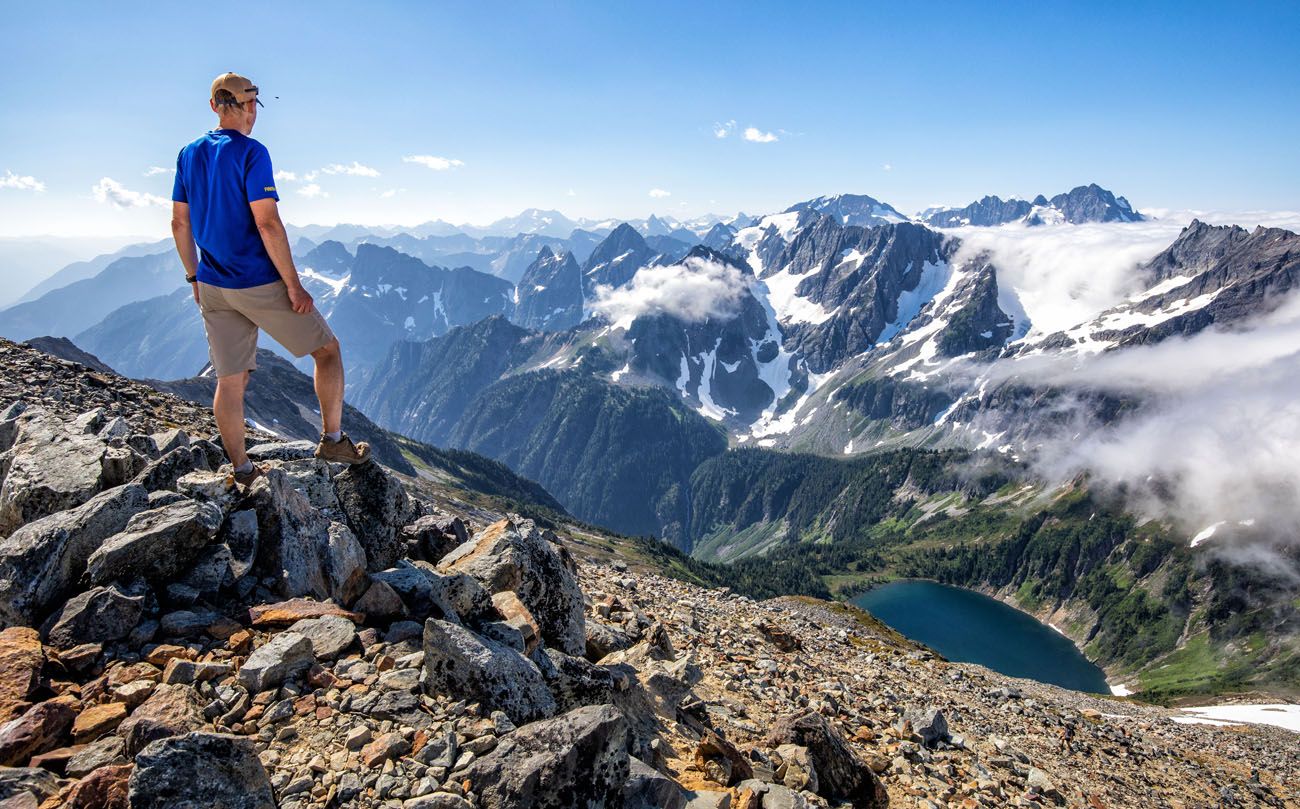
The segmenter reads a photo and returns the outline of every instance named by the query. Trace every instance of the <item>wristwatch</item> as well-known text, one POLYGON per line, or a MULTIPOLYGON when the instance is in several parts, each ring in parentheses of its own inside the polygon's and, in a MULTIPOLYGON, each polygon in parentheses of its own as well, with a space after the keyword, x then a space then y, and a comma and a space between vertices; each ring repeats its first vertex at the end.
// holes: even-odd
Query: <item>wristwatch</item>
POLYGON ((186 275, 186 281, 192 284, 197 282, 197 275, 186 275))

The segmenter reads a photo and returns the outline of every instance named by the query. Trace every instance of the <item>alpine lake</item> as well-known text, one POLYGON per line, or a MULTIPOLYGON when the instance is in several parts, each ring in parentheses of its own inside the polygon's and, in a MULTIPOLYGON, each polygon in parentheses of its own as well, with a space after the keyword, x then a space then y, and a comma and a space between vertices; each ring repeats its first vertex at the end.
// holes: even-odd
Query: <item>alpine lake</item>
POLYGON ((1084 656, 1067 637, 1029 615, 988 596, 973 591, 924 580, 902 580, 879 586, 853 599, 852 603, 866 610, 908 638, 928 646, 950 661, 975 663, 1009 676, 1029 679, 1083 692, 1110 693, 1104 672, 1084 656))

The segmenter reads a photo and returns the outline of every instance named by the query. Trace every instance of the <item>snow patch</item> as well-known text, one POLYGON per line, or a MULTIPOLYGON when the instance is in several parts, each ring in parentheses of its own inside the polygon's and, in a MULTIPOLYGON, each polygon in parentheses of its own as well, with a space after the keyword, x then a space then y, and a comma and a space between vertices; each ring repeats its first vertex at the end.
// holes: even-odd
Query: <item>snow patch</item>
POLYGON ((779 272, 764 279, 757 284, 765 289, 767 299, 776 313, 777 320, 782 323, 805 323, 819 324, 833 316, 836 310, 828 311, 818 303, 796 294, 796 289, 802 280, 820 271, 815 268, 801 275, 793 275, 788 266, 779 272))
POLYGON ((1219 521, 1203 529, 1192 538, 1190 542, 1190 547, 1195 547, 1209 539, 1214 535, 1218 528, 1225 524, 1226 521, 1219 521))
POLYGON ((1265 724, 1300 733, 1300 705, 1286 704, 1233 704, 1183 708, 1184 715, 1171 717, 1172 721, 1183 724, 1209 724, 1218 725, 1245 724, 1265 724))
POLYGON ((334 295, 338 295, 347 285, 350 279, 350 273, 340 278, 333 278, 309 267, 300 269, 299 273, 302 277, 318 281, 330 287, 334 295))
POLYGON ((893 321, 887 324, 877 338, 877 344, 887 343, 900 333, 920 312, 925 305, 935 299, 946 287, 951 275, 950 267, 946 262, 934 263, 926 261, 923 265, 921 275, 916 287, 901 293, 896 302, 896 315, 893 321))

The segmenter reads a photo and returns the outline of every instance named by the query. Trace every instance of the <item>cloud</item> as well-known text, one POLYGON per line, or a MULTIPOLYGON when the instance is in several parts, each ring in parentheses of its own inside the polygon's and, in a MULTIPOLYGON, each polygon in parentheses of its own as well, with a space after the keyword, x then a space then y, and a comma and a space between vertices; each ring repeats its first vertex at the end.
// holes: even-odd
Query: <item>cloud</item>
POLYGON ((329 175, 342 175, 368 177, 373 178, 381 175, 377 170, 355 161, 349 165, 337 164, 338 163, 327 165, 319 170, 321 173, 329 175))
POLYGON ((167 205, 169 200, 157 195, 129 190, 116 181, 104 176, 97 184, 92 187, 92 195, 96 201, 108 203, 120 209, 167 205))
MULTIPOLYGON (((1035 472, 1053 484, 1085 475, 1094 489, 1119 495, 1139 518, 1160 520, 1176 527, 1187 542, 1200 538, 1199 550, 1223 561, 1252 567, 1275 580, 1300 587, 1300 466, 1294 460, 1300 456, 1300 293, 1292 293, 1267 314, 1182 337, 1085 356, 1045 353, 1001 360, 980 369, 980 382, 1021 384, 1060 392, 1034 422, 1038 433, 1024 440, 1035 472), (1098 416, 1097 399, 1102 394, 1125 403, 1124 415, 1108 422, 1098 416)), ((1137 241, 1126 236, 1116 244, 1059 228, 1048 228, 1065 241, 1098 247, 1101 272, 1114 272, 1137 241)), ((971 424, 972 434, 994 433, 1024 424, 1025 414, 1014 410, 982 412, 971 424)), ((1300 220, 1284 213, 1264 220, 1294 227, 1300 220)), ((1034 247, 1026 254, 1049 260, 1064 255, 1034 247)), ((1155 222, 1131 226, 1135 233, 1158 231, 1155 222)), ((1067 260, 1061 267, 1076 282, 1082 278, 1067 260)), ((1249 222, 1239 214, 1200 214, 1249 222)))
POLYGON ((886 172, 891 172, 893 168, 891 163, 886 162, 882 166, 882 170, 886 172))
POLYGON ((944 230, 960 238, 963 243, 953 260, 962 261, 986 250, 992 257, 1002 292, 1013 294, 1030 320, 1032 334, 1047 334, 1086 322, 1142 287, 1136 268, 1170 245, 1186 225, 1196 218, 1212 224, 1237 224, 1250 228, 1260 224, 1300 230, 1300 213, 1273 212, 1162 211, 1162 218, 1136 223, 1095 223, 1076 225, 969 227, 944 230))
POLYGON ((407 190, 404 188, 391 188, 384 191, 380 194, 380 198, 391 198, 400 193, 403 193, 407 190))
POLYGON ((283 170, 278 170, 274 172, 274 179, 278 182, 293 182, 298 180, 298 176, 295 172, 283 170))
POLYGON ((576 196, 576 192, 573 188, 569 188, 567 192, 567 196, 572 197, 576 196))
POLYGON ((735 129, 736 125, 736 120, 730 120, 723 123, 715 123, 713 127, 713 132, 716 138, 721 139, 728 137, 735 129))
POLYGON ((671 196, 671 192, 660 188, 652 188, 649 192, 650 197, 658 199, 666 198, 671 196))
POLYGON ((646 267, 639 270, 628 284, 617 288, 598 284, 591 304, 593 311, 625 327, 638 317, 644 315, 666 314, 688 322, 697 322, 716 317, 728 317, 736 312, 748 286, 744 277, 735 267, 718 262, 692 257, 680 263, 668 266, 646 267))
POLYGON ((419 164, 436 171, 443 171, 455 168, 461 167, 465 164, 461 160, 429 155, 409 155, 402 158, 404 162, 419 164))
POLYGON ((310 199, 319 198, 326 198, 330 195, 322 189, 317 183, 310 183, 297 189, 297 193, 302 196, 310 199))
POLYGON ((148 177, 167 174, 174 174, 175 170, 174 168, 170 168, 157 166, 150 166, 143 174, 143 176, 148 177))
POLYGON ((5 175, 0 178, 0 188, 5 188, 21 190, 27 190, 39 192, 44 192, 46 188, 44 183, 31 176, 25 176, 15 175, 11 170, 6 170, 5 175))
POLYGON ((755 127, 750 126, 744 130, 743 136, 746 141, 761 143, 769 143, 778 141, 778 136, 772 132, 765 132, 755 127))

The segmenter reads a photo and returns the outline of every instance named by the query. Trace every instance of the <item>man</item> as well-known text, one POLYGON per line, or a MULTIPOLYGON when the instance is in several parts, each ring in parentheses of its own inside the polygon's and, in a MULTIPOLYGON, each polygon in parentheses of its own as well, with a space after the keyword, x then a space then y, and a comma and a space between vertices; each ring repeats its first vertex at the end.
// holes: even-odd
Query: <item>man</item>
POLYGON ((174 188, 172 229, 178 252, 202 314, 217 384, 213 408, 222 441, 237 483, 246 487, 265 472, 246 455, 243 398, 250 372, 256 370, 256 350, 259 327, 297 357, 311 354, 315 363, 315 390, 319 400, 323 434, 314 455, 328 461, 356 464, 370 460, 370 447, 364 442, 354 444, 341 430, 344 378, 340 345, 299 279, 277 206, 278 200, 268 149, 249 136, 258 116, 258 88, 249 80, 232 72, 219 75, 211 85, 210 107, 219 117, 218 127, 185 146, 178 155, 174 188))

